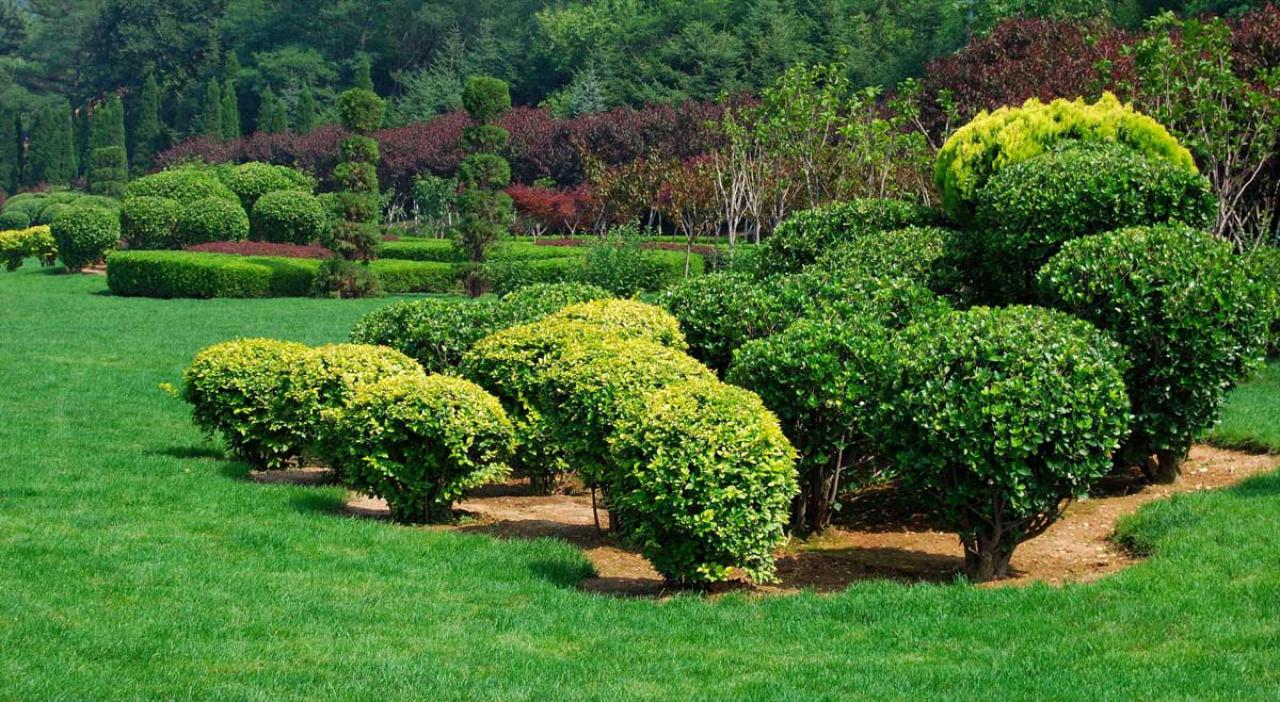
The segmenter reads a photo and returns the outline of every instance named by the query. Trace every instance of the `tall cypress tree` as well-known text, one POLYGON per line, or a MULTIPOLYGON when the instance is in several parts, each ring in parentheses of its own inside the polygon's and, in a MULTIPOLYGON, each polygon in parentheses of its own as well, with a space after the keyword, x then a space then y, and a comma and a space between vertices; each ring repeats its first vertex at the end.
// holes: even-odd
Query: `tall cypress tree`
POLYGON ((0 108, 0 188, 11 194, 17 188, 18 180, 20 156, 20 132, 17 114, 11 110, 0 108))
POLYGON ((88 172, 89 189, 92 193, 117 197, 122 196, 128 177, 128 161, 123 106, 118 96, 112 96, 95 111, 92 118, 91 143, 93 147, 88 172))
POLYGON ((316 129, 317 109, 314 94, 309 84, 304 84, 298 101, 295 124, 295 131, 299 134, 308 134, 316 129))
POLYGON ((202 135, 221 139, 223 129, 222 114, 222 93, 218 79, 210 79, 206 87, 204 100, 201 110, 199 129, 202 135))
POLYGON ((268 87, 262 90, 257 121, 257 131, 269 133, 282 133, 288 131, 288 123, 285 105, 274 95, 276 94, 268 87))
POLYGON ((134 122, 133 137, 132 166, 134 174, 141 174, 150 170, 155 153, 160 149, 163 130, 160 114, 160 90, 153 74, 148 73, 142 88, 134 122))
POLYGON ((94 149, 109 147, 126 147, 126 137, 123 106, 118 96, 112 95, 94 111, 92 116, 91 145, 94 149))
POLYGON ((74 134, 78 175, 82 176, 87 175, 91 156, 91 130, 90 109, 88 105, 83 105, 73 113, 74 134))
POLYGON ((222 91, 221 128, 221 136, 225 139, 238 139, 241 135, 241 129, 237 89, 235 80, 227 78, 222 91))
POLYGON ((374 86, 371 73, 372 67, 370 56, 366 53, 361 52, 357 55, 353 70, 353 77, 352 82, 353 88, 367 91, 374 92, 374 86))
POLYGON ((29 186, 45 183, 62 185, 70 183, 75 177, 75 149, 70 107, 65 99, 50 100, 37 111, 29 133, 28 164, 22 183, 29 186))

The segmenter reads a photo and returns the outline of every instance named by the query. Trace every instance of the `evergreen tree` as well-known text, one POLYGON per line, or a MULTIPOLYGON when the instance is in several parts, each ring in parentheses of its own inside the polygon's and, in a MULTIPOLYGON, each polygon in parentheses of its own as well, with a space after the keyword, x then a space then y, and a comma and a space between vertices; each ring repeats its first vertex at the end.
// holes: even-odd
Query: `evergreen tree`
POLYGON ((295 124, 295 131, 299 134, 308 134, 316 128, 317 108, 314 94, 309 84, 304 84, 298 100, 295 124))
POLYGON ((269 133, 283 133, 288 131, 288 124, 286 108, 271 89, 268 87, 263 89, 260 99, 260 103, 257 121, 257 131, 269 133))
POLYGON ((12 54, 17 52, 27 37, 27 26, 15 0, 0 0, 0 55, 12 54))
POLYGON ((123 105, 118 96, 113 96, 92 113, 90 162, 87 167, 89 189, 91 193, 115 197, 121 197, 128 177, 128 159, 123 105))
POLYGON ((141 91, 134 121, 133 136, 133 173, 138 174, 144 173, 150 169, 154 155, 162 146, 163 125, 160 115, 160 90, 153 74, 148 73, 141 91))
POLYGON ((20 146, 20 132, 17 113, 0 107, 0 188, 11 194, 16 189, 18 182, 21 151, 20 146))
POLYGON ((227 78, 222 93, 221 122, 221 136, 225 139, 235 139, 241 137, 241 125, 238 101, 237 85, 235 79, 227 78))
POLYGON ((93 111, 91 129, 91 145, 94 150, 107 147, 126 147, 126 136, 123 107, 119 97, 113 95, 93 111))
POLYGON ((202 135, 217 138, 221 138, 223 130, 222 111, 222 92, 217 79, 210 79, 207 84, 205 92, 205 98, 201 110, 199 130, 202 135))
POLYGON ((81 176, 86 175, 89 169, 91 149, 91 129, 90 110, 87 104, 73 112, 73 121, 77 168, 77 174, 81 176))
POLYGON ((367 53, 362 52, 357 55, 353 69, 352 84, 354 88, 373 92, 375 91, 372 77, 372 65, 370 57, 367 53))
POLYGON ((577 75, 570 86, 566 100, 565 109, 569 116, 576 116, 594 114, 602 112, 607 108, 603 82, 594 68, 590 67, 577 75))
POLYGON ((238 83, 240 79, 241 65, 236 54, 234 51, 228 53, 224 64, 223 81, 233 81, 238 83))
POLYGON ((45 183, 61 185, 70 183, 75 178, 75 149, 71 113, 69 105, 65 99, 50 100, 36 112, 28 137, 29 142, 27 159, 28 163, 22 184, 29 186, 45 183))

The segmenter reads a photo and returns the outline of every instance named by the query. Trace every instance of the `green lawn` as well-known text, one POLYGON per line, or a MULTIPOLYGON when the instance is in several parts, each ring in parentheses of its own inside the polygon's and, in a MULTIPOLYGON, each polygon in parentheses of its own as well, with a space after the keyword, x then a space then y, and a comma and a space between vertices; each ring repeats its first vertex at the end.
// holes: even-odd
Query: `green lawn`
POLYGON ((1273 361, 1250 382, 1237 389, 1223 412, 1221 422, 1210 435, 1210 442, 1224 447, 1280 454, 1280 361, 1273 361))
POLYGON ((691 596, 658 602, 582 594, 573 587, 589 566, 574 548, 555 542, 523 542, 405 528, 338 516, 340 490, 250 484, 191 427, 185 407, 159 390, 201 346, 237 336, 269 335, 314 343, 341 339, 360 314, 383 303, 303 300, 229 301, 156 301, 105 296, 103 279, 27 271, 0 275, 0 700, 705 700, 1277 700, 1280 690, 1280 476, 1270 474, 1231 491, 1178 498, 1142 512, 1127 528, 1156 554, 1150 561, 1096 584, 992 589, 879 582, 856 586, 841 595, 707 601, 691 596))

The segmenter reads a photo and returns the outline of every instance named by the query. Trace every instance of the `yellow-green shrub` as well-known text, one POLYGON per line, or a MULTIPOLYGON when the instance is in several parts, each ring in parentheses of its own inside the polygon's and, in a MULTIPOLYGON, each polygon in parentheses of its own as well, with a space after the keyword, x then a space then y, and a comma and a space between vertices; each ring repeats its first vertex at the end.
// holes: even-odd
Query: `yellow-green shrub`
POLYGON ((572 305, 548 317, 547 320, 581 322, 595 326, 604 332, 627 339, 648 340, 682 351, 688 347, 677 319, 662 308, 634 300, 606 299, 572 305))
POLYGON ((57 246, 48 226, 37 226, 13 231, 0 231, 0 256, 7 271, 15 271, 21 268, 25 259, 32 257, 39 258, 42 265, 50 266, 55 263, 57 256, 57 246))

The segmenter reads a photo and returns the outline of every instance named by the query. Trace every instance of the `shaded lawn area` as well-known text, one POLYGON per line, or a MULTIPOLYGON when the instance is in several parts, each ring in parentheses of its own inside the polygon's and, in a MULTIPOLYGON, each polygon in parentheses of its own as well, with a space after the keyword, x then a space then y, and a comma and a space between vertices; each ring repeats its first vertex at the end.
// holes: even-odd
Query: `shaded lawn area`
POLYGON ((1181 497, 1146 509, 1123 526, 1128 540, 1155 554, 1150 561, 1098 583, 1056 589, 862 583, 839 595, 753 599, 734 595, 711 601, 687 595, 660 602, 583 594, 573 586, 589 569, 582 554, 560 541, 525 542, 401 527, 339 516, 340 489, 253 485, 190 425, 187 408, 161 391, 200 347, 234 337, 266 335, 312 343, 341 340, 359 316, 387 301, 160 301, 106 297, 104 279, 23 271, 0 279, 0 698, 20 700, 96 699, 305 700, 1090 700, 1276 700, 1280 689, 1280 475, 1265 476, 1226 492, 1181 497))
POLYGON ((1272 360, 1249 381, 1235 390, 1223 411, 1220 424, 1209 435, 1209 442, 1227 448, 1280 454, 1280 360, 1272 360))

